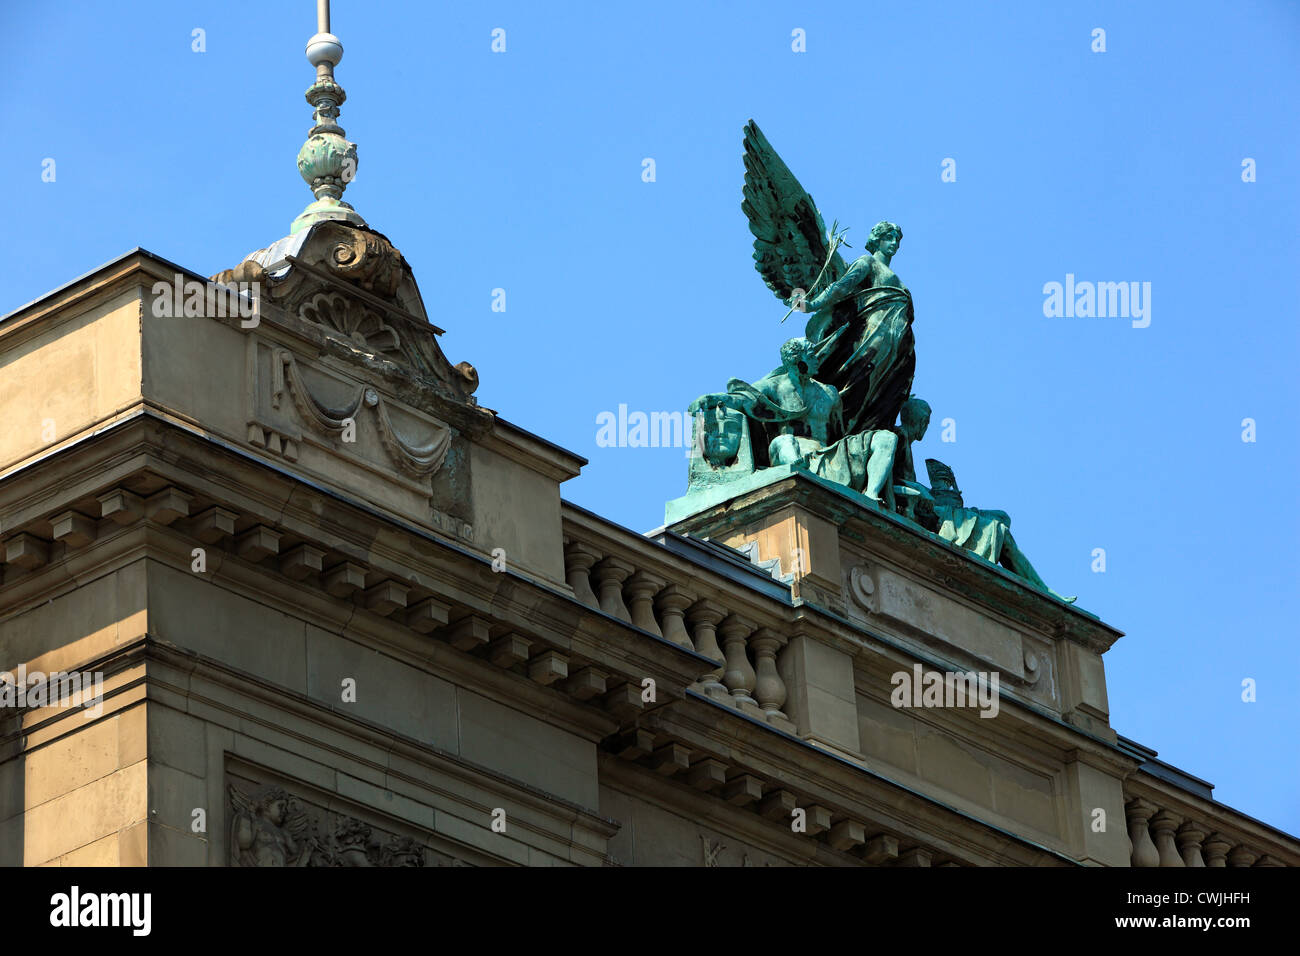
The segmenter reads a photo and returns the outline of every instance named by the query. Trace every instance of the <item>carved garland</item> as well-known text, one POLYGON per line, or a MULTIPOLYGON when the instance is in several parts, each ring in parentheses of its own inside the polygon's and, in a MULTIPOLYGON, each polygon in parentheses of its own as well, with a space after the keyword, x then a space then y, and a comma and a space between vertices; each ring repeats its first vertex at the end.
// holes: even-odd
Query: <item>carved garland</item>
POLYGON ((409 442, 397 434, 392 424, 390 412, 382 397, 373 387, 359 386, 355 398, 342 407, 331 407, 319 401, 303 379, 293 354, 285 349, 276 349, 273 358, 272 405, 279 409, 282 396, 287 393, 304 421, 332 434, 341 434, 350 420, 354 423, 363 404, 374 409, 381 443, 399 468, 415 477, 424 477, 436 471, 442 464, 451 446, 451 430, 440 427, 432 441, 419 445, 409 442))

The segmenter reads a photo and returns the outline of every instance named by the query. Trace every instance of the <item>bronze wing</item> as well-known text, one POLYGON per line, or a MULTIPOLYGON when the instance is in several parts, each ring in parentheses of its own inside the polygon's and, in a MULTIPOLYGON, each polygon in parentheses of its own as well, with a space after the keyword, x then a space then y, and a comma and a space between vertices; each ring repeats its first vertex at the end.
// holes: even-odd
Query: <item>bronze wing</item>
POLYGON ((753 256, 756 268, 769 288, 784 302, 791 298, 795 289, 803 289, 810 299, 845 273, 846 265, 838 250, 827 260, 831 239, 815 203, 751 118, 744 130, 744 151, 745 177, 742 206, 755 239, 753 256))

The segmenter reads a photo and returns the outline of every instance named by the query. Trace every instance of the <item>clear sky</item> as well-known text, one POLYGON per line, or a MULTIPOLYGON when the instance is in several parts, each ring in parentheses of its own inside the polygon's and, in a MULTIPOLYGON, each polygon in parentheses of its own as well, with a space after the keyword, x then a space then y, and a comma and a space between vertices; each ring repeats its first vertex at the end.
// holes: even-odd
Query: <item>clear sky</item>
MULTIPOLYGON (((742 198, 741 126, 752 116, 830 219, 848 226, 853 255, 877 219, 899 222, 905 236, 893 266, 915 295, 916 392, 934 407, 934 426, 916 453, 952 464, 969 505, 1010 511, 1017 540, 1048 582, 1127 634, 1106 656, 1112 726, 1215 785, 1218 800, 1300 834, 1297 441, 1300 6, 1291 2, 936 3, 902 2, 411 3, 335 0, 333 26, 347 50, 336 76, 349 95, 340 122, 359 149, 360 167, 346 198, 410 260, 449 359, 478 367, 482 404, 591 460, 566 497, 639 531, 662 524, 664 502, 685 492, 686 458, 682 448, 597 447, 601 411, 676 411, 735 376, 753 381, 778 365, 780 342, 802 332, 754 272, 742 198), (1074 281, 1150 283, 1149 326, 1125 317, 1046 317, 1044 285, 1074 281), (955 421, 956 442, 940 442, 943 418, 955 421), (505 29, 505 53, 492 52, 492 29, 505 29), (492 311, 493 289, 505 289, 505 312, 492 311), (1256 701, 1242 702, 1244 680, 1256 681, 1256 701), (1243 441, 1243 419, 1254 419, 1256 441, 1243 441)), ((311 197, 294 164, 312 118, 302 95, 313 75, 301 52, 316 23, 311 0, 144 2, 5 4, 0 13, 0 151, 8 241, 0 288, 1 314, 137 245, 208 275, 281 237, 311 197)))

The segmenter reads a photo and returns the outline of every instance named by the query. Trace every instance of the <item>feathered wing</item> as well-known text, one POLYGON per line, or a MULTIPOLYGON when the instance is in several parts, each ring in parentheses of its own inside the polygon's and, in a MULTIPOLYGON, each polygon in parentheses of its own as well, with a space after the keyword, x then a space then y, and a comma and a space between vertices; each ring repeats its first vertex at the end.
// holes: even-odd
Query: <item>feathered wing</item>
POLYGON ((749 221, 749 228, 755 237, 753 255, 757 269, 768 287, 783 301, 789 300, 796 288, 803 289, 810 299, 845 273, 847 266, 837 250, 818 279, 827 257, 831 239, 815 203, 751 119, 744 129, 744 150, 745 178, 742 207, 749 221))

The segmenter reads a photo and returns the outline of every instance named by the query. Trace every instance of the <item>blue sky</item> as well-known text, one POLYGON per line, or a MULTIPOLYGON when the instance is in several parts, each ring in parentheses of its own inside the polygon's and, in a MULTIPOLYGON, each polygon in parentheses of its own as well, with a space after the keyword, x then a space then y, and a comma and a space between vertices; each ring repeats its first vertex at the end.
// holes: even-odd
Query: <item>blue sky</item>
MULTIPOLYGON (((1017 540, 1049 583, 1127 634, 1106 656, 1113 726, 1215 785, 1218 799, 1293 833, 1300 832, 1300 654, 1297 650, 1297 431, 1300 13, 1296 3, 503 3, 449 4, 335 0, 333 27, 347 49, 336 75, 349 94, 340 120, 361 156, 347 199, 411 261, 448 358, 477 366, 483 404, 591 460, 566 497, 640 531, 662 524, 664 501, 685 492, 686 462, 682 449, 596 447, 600 411, 675 411, 734 376, 754 380, 777 365, 780 342, 801 331, 755 273, 741 201, 741 126, 753 116, 827 216, 847 225, 855 255, 874 221, 895 220, 906 234, 893 266, 916 298, 917 393, 956 425, 956 443, 941 444, 936 426, 916 453, 951 463, 970 505, 1010 511, 1017 540), (1075 280, 1151 283, 1151 325, 1139 329, 1123 318, 1046 318, 1043 285, 1075 280), (490 52, 492 28, 506 29, 506 53, 490 52), (1242 419, 1256 420, 1257 441, 1242 442, 1242 419), (506 289, 506 312, 490 310, 494 288, 506 289), (1257 702, 1240 700, 1245 678, 1257 681, 1257 702), (1092 572, 1093 549, 1106 549, 1106 573, 1092 572), (806 53, 791 51, 793 29, 806 31, 806 53), (956 160, 956 182, 941 182, 941 163, 956 160), (1105 29, 1106 52, 1092 52, 1094 28, 1105 29), (655 182, 642 181, 642 159, 655 159, 655 182), (1255 160, 1256 182, 1242 182, 1244 159, 1255 160)), ((310 198, 294 160, 312 120, 302 94, 313 78, 301 50, 315 28, 314 3, 277 1, 8 4, 0 14, 0 113, 10 252, 0 280, 3 313, 137 245, 208 275, 282 236, 310 198), (206 30, 206 53, 191 51, 193 29, 206 30), (43 159, 55 159, 56 181, 41 182, 43 159)))

